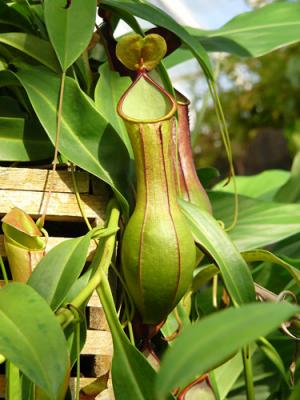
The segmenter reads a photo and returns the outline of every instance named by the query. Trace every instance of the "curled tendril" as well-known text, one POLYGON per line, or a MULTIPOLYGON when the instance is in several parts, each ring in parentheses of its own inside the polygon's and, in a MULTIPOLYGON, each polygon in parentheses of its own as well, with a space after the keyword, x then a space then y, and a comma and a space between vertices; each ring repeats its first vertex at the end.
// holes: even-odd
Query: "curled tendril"
MULTIPOLYGON (((266 301, 281 302, 285 302, 288 297, 292 299, 295 304, 297 304, 297 298, 293 292, 286 290, 281 291, 278 295, 261 286, 257 284, 255 284, 256 296, 258 300, 263 302, 266 301)), ((286 335, 295 340, 300 341, 300 337, 297 336, 292 333, 289 329, 292 325, 292 321, 287 321, 281 324, 281 329, 286 335)), ((299 321, 300 321, 300 315, 296 315, 293 319, 299 321)))
POLYGON ((165 341, 169 342, 173 340, 178 336, 181 334, 183 328, 183 324, 181 319, 179 315, 177 307, 173 310, 173 312, 174 316, 178 325, 177 326, 176 330, 170 335, 165 337, 164 338, 165 341))

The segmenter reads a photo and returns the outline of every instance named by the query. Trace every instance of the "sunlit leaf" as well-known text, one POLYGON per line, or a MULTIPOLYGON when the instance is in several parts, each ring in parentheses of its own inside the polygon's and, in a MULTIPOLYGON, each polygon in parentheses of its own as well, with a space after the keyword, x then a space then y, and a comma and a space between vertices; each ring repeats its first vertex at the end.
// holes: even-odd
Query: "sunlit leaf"
POLYGON ((90 232, 84 236, 64 241, 53 248, 38 264, 29 279, 28 284, 34 288, 47 302, 54 311, 62 304, 66 295, 80 274, 85 264, 88 250, 91 238, 91 232, 90 232))
MULTIPOLYGON (((124 194, 128 191, 127 178, 129 157, 126 148, 114 130, 92 104, 73 79, 67 77, 65 83, 59 150, 68 159, 87 171, 97 176, 112 187, 126 212, 128 207, 124 194)), ((42 67, 27 67, 22 64, 23 68, 19 69, 16 75, 24 87, 35 111, 51 141, 55 144, 55 137, 57 117, 57 108, 60 84, 60 79, 55 75, 42 67)))
POLYGON ((38 121, 31 121, 18 117, 0 117, 0 161, 32 161, 50 158, 53 154, 53 146, 46 135, 38 121))
POLYGON ((118 102, 126 90, 130 86, 131 82, 130 78, 126 77, 122 77, 116 72, 111 70, 107 62, 100 67, 100 77, 95 88, 95 105, 104 118, 111 124, 123 141, 132 157, 133 158, 132 150, 129 138, 123 121, 116 111, 118 102))
POLYGON ((10 32, 6 33, 0 33, 0 43, 2 43, 15 48, 28 55, 47 67, 56 72, 60 69, 58 61, 54 51, 50 43, 47 41, 36 36, 27 33, 19 32, 10 32))
POLYGON ((66 0, 44 0, 44 12, 46 25, 50 39, 60 62, 62 69, 65 70, 74 62, 87 47, 91 39, 96 18, 96 0, 80 0, 72 1, 68 8, 66 0))
MULTIPOLYGON (((280 170, 266 170, 256 175, 248 176, 237 176, 236 179, 237 192, 238 194, 253 198, 257 198, 263 200, 272 200, 274 196, 280 187, 284 185, 290 178, 290 174, 288 171, 280 170)), ((234 193, 234 189, 232 181, 224 186, 225 181, 223 181, 214 186, 214 190, 218 191, 234 193)))
MULTIPOLYGON (((271 202, 267 202, 242 196, 239 196, 239 207, 238 220, 236 226, 229 232, 229 236, 241 251, 250 250, 263 247, 293 235, 300 231, 300 204, 283 204, 271 202)), ((229 224, 232 219, 233 211, 233 195, 228 193, 214 192, 210 192, 209 196, 212 203, 214 217, 223 221, 225 225, 229 224)))

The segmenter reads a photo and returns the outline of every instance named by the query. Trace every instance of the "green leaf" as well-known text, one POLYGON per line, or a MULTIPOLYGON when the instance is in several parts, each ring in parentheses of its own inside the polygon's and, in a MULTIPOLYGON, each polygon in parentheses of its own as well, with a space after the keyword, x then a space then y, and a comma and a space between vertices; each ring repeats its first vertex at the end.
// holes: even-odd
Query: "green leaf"
POLYGON ((300 201, 300 184, 299 186, 300 178, 300 150, 296 155, 293 162, 290 179, 286 182, 284 186, 280 188, 276 194, 275 199, 276 201, 284 203, 291 203, 300 201))
POLYGON ((41 126, 37 121, 33 121, 25 120, 24 118, 0 117, 0 161, 32 161, 51 158, 53 154, 53 146, 41 126))
POLYGON ((300 8, 300 3, 283 2, 268 5, 254 11, 241 14, 231 20, 218 30, 210 31, 203 31, 192 28, 188 31, 198 37, 203 46, 211 51, 229 52, 241 56, 259 57, 276 49, 298 42, 300 39, 300 22, 299 18, 300 8))
POLYGON ((57 310, 64 300, 66 295, 80 274, 86 262, 87 254, 92 232, 89 232, 84 236, 64 241, 56 246, 44 257, 42 259, 34 270, 27 283, 36 290, 47 302, 53 310, 57 310))
MULTIPOLYGON (((123 194, 128 191, 127 176, 129 157, 126 148, 114 130, 94 107, 92 102, 81 90, 73 79, 66 77, 64 95, 59 150, 65 157, 87 171, 97 176, 111 186, 126 213, 128 209, 128 204, 123 194)), ((23 66, 16 74, 26 91, 30 101, 39 119, 53 144, 55 138, 60 81, 57 76, 42 67, 27 67, 23 66)))
POLYGON ((220 176, 220 173, 217 168, 211 167, 205 167, 203 168, 197 168, 197 170, 196 171, 199 179, 204 188, 208 188, 209 187, 212 180, 220 176))
POLYGON ((0 0, 0 24, 9 25, 16 27, 24 31, 24 30, 28 31, 32 30, 32 27, 28 20, 23 15, 16 11, 13 7, 9 6, 2 0, 0 0))
POLYGON ((182 210, 188 221, 192 232, 195 239, 201 246, 215 261, 220 270, 223 279, 228 292, 235 303, 240 304, 256 300, 252 277, 246 263, 226 233, 212 216, 208 213, 200 209, 196 206, 181 200, 179 202, 182 210))
POLYGON ((156 384, 157 398, 162 399, 171 390, 177 387, 188 383, 198 376, 210 370, 223 362, 242 347, 250 343, 259 337, 264 336, 276 328, 284 321, 299 311, 299 307, 296 307, 289 304, 271 303, 264 304, 252 304, 244 305, 238 308, 231 308, 209 316, 185 329, 182 333, 176 340, 171 348, 167 350, 162 360, 160 370, 157 377, 156 384))
POLYGON ((219 273, 219 270, 215 264, 211 264, 198 268, 194 275, 192 285, 192 290, 195 292, 205 284, 217 274, 219 273))
POLYGON ((177 35, 193 54, 209 78, 213 80, 213 74, 210 62, 206 52, 198 41, 191 35, 187 32, 188 31, 170 17, 167 13, 149 3, 133 3, 128 1, 106 0, 102 0, 100 5, 105 5, 116 10, 120 9, 154 24, 158 26, 162 26, 177 35))
POLYGON ((112 334, 114 349, 114 353, 112 365, 112 371, 113 387, 116 400, 130 399, 139 400, 153 400, 155 397, 153 392, 156 373, 141 353, 130 343, 128 338, 125 334, 120 325, 107 279, 103 273, 102 282, 97 290, 112 334))
POLYGON ((298 286, 300 287, 300 271, 296 268, 291 265, 287 262, 278 257, 270 252, 266 250, 257 249, 257 250, 250 251, 244 252, 242 254, 243 258, 248 262, 254 262, 261 261, 268 262, 279 265, 286 269, 293 278, 298 286))
POLYGON ((54 50, 49 42, 38 37, 27 33, 19 32, 11 32, 7 33, 0 33, 0 43, 8 45, 28 55, 42 64, 49 68, 55 72, 59 71, 60 69, 54 50))
POLYGON ((300 396, 300 380, 295 386, 293 389, 292 393, 291 394, 288 399, 289 400, 299 400, 300 396))
MULTIPOLYGON (((237 224, 228 234, 240 251, 250 250, 266 246, 293 235, 300 231, 300 205, 296 204, 283 204, 271 202, 267 202, 242 196, 239 196, 239 211, 237 224)), ((233 195, 228 193, 214 192, 210 192, 209 197, 212 203, 215 218, 223 221, 225 225, 230 224, 234 210, 233 209, 233 195)))
POLYGON ((130 77, 121 77, 118 72, 115 72, 110 69, 108 63, 104 63, 100 68, 100 77, 95 88, 95 104, 97 109, 116 131, 126 146, 129 153, 133 160, 133 154, 132 149, 128 135, 123 121, 116 111, 118 102, 131 83, 130 77))
MULTIPOLYGON (((192 28, 186 28, 189 33, 199 40, 204 49, 209 52, 225 52, 237 55, 241 57, 259 57, 282 47, 290 45, 300 40, 300 22, 298 17, 300 10, 300 4, 295 2, 277 2, 255 10, 238 15, 231 20, 219 29, 210 31, 192 28)), ((192 58, 190 52, 184 48, 180 48, 166 58, 166 66, 169 68, 192 58)))
MULTIPOLYGON (((272 200, 275 194, 281 186, 282 186, 289 180, 290 174, 288 171, 280 170, 266 170, 256 175, 248 176, 236 176, 236 180, 237 192, 238 194, 253 198, 259 198, 262 200, 272 200)), ((234 193, 234 186, 232 180, 225 186, 224 185, 225 181, 220 182, 214 186, 214 191, 220 191, 225 192, 234 193)))
POLYGON ((60 62, 61 66, 64 71, 74 62, 87 47, 92 36, 96 19, 96 0, 80 0, 72 1, 69 7, 66 7, 66 0, 44 0, 44 6, 45 22, 50 39, 60 62))
POLYGON ((45 300, 38 295, 32 288, 24 284, 18 283, 11 283, 0 290, 0 314, 1 318, 0 333, 0 352, 17 367, 31 380, 45 391, 51 399, 62 399, 66 383, 69 364, 66 343, 63 332, 56 319, 45 300))
POLYGON ((257 342, 258 347, 265 355, 274 365, 278 370, 287 386, 290 386, 285 368, 283 361, 277 351, 275 347, 266 339, 262 337, 257 342))
MULTIPOLYGON (((243 370, 243 364, 242 353, 238 352, 235 356, 214 370, 214 375, 216 383, 219 393, 221 399, 225 399, 243 370)), ((250 351, 251 357, 256 349, 256 345, 253 343, 250 347, 250 351)))

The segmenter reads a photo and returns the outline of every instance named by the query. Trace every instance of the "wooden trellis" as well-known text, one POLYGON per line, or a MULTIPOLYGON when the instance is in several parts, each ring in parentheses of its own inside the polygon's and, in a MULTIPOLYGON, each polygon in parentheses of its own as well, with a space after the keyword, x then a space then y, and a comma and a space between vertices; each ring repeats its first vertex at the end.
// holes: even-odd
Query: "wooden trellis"
MULTIPOLYGON (((46 198, 46 193, 52 179, 52 172, 47 169, 0 167, 0 214, 1 218, 14 207, 20 208, 35 218, 39 217, 43 209, 46 198)), ((84 233, 85 225, 75 195, 71 173, 65 169, 54 173, 51 199, 47 211, 47 222, 49 226, 49 239, 46 248, 46 252, 67 238, 75 236, 73 231, 80 232, 77 236, 84 233), (55 231, 55 236, 51 235, 51 231, 55 231)), ((99 377, 108 373, 110 369, 113 349, 111 336, 100 301, 95 293, 91 298, 86 309, 88 329, 86 342, 81 353, 81 362, 82 370, 81 387, 88 385, 99 377)), ((86 215, 92 226, 102 224, 105 210, 110 194, 105 184, 93 178, 86 172, 76 172, 77 185, 86 215)), ((109 388, 97 396, 96 399, 107 400, 113 400, 113 392, 109 381, 109 388)), ((0 374, 0 398, 4 398, 5 388, 5 376, 0 374)), ((3 244, 3 235, 0 233, 0 254, 5 259, 5 252, 3 244)), ((91 242, 88 255, 88 261, 90 261, 95 250, 95 243, 91 242)))

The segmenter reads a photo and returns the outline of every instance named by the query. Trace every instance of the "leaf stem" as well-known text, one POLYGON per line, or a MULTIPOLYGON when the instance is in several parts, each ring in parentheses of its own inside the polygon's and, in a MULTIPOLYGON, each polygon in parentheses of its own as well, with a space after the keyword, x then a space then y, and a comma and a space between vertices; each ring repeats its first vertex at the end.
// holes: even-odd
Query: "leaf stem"
POLYGON ((244 374, 246 386, 247 400, 255 400, 254 384, 253 381, 252 365, 249 344, 242 349, 242 353, 244 369, 244 374))
MULTIPOLYGON (((80 308, 80 306, 86 302, 93 292, 99 285, 102 277, 102 273, 107 273, 109 266, 110 266, 115 246, 116 236, 116 231, 109 236, 105 237, 105 242, 103 248, 103 254, 101 259, 96 269, 94 274, 88 283, 84 288, 69 304, 75 308, 80 308)), ((59 322, 65 329, 74 318, 74 314, 70 310, 65 308, 61 308, 56 314, 59 322)), ((112 205, 111 212, 107 228, 113 228, 118 227, 118 223, 120 215, 120 211, 117 204, 116 200, 112 200, 112 205)))

